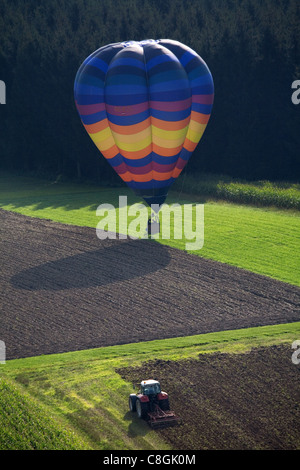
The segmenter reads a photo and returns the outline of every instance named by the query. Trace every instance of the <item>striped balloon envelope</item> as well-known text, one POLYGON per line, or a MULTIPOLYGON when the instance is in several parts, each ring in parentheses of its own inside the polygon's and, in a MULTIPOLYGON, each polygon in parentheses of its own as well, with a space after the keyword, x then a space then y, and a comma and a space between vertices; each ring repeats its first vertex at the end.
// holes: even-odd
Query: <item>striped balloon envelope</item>
POLYGON ((214 88, 212 76, 206 64, 196 52, 177 41, 166 39, 157 40, 131 41, 111 44, 100 48, 88 57, 81 65, 76 75, 74 87, 75 103, 84 127, 97 147, 124 182, 150 205, 155 204, 161 205, 165 201, 169 188, 180 174, 201 138, 210 117, 214 95, 214 88))

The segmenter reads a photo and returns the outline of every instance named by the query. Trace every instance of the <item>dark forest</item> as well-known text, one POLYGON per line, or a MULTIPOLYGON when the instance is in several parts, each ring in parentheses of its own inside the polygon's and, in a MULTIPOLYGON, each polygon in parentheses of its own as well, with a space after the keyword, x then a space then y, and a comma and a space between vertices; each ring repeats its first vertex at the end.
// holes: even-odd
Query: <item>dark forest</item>
POLYGON ((192 48, 206 61, 213 75, 215 87, 215 101, 210 122, 203 137, 187 166, 187 172, 199 173, 204 172, 222 174, 250 180, 266 179, 295 181, 299 178, 300 162, 300 107, 292 103, 292 82, 300 78, 300 2, 296 0, 163 0, 50 0, 0 0, 0 79, 6 83, 6 106, 0 106, 0 168, 6 170, 82 179, 95 179, 101 183, 117 181, 113 171, 94 145, 81 124, 74 104, 73 85, 76 73, 83 60, 95 50, 107 44, 120 41, 167 38, 178 40, 192 48))

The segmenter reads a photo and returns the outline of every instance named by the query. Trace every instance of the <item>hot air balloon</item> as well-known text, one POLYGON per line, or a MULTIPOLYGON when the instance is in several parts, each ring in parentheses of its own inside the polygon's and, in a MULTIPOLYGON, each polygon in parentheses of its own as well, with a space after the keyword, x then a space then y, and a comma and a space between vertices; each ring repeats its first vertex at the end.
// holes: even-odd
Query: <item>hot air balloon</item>
POLYGON ((169 188, 184 168, 202 136, 210 117, 214 94, 214 89, 212 76, 206 64, 196 52, 177 41, 167 39, 132 41, 110 44, 99 49, 89 56, 81 65, 76 75, 74 87, 75 103, 83 125, 96 146, 121 178, 137 195, 145 200, 148 205, 155 204, 159 206, 165 202, 169 188))

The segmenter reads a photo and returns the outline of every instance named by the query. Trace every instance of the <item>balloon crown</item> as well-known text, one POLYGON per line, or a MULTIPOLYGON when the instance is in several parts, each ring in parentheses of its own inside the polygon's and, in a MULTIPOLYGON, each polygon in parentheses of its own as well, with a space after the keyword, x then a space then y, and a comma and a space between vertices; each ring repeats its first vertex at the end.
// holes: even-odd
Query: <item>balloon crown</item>
POLYGON ((161 40, 148 39, 147 39, 140 41, 136 41, 132 40, 130 41, 125 41, 121 43, 124 47, 130 47, 130 46, 138 44, 139 45, 144 45, 153 43, 157 43, 161 40))

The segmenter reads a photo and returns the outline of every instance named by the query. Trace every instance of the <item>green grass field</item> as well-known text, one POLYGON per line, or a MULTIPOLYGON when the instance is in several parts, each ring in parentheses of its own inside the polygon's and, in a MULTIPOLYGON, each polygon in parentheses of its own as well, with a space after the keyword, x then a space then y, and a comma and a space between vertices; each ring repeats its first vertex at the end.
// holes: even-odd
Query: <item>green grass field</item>
POLYGON ((121 378, 115 369, 131 366, 139 366, 143 362, 157 359, 177 361, 196 357, 200 354, 208 354, 216 351, 241 354, 255 347, 284 343, 290 344, 300 336, 300 323, 253 328, 147 342, 80 351, 61 354, 35 357, 8 361, 0 366, 0 421, 5 420, 5 426, 0 425, 0 449, 57 449, 146 450, 156 449, 165 450, 167 446, 160 435, 150 429, 146 423, 132 416, 128 409, 128 395, 133 392, 132 386, 121 378))
MULTIPOLYGON (((242 353, 254 347, 283 343, 291 343, 300 337, 300 323, 254 328, 125 345, 8 361, 0 366, 0 449, 157 449, 162 450, 168 447, 160 436, 128 413, 127 397, 132 391, 131 384, 125 382, 115 370, 119 368, 139 365, 143 362, 156 359, 179 360, 217 351, 235 353, 242 353)), ((167 203, 191 203, 204 202, 205 226, 204 247, 195 254, 233 265, 299 286, 300 282, 299 270, 300 226, 299 211, 250 206, 189 196, 174 192, 170 193, 167 203)), ((33 178, 5 175, 0 178, 0 207, 34 217, 51 219, 66 224, 95 227, 100 220, 96 216, 96 208, 103 203, 110 203, 117 207, 119 194, 128 196, 128 205, 139 201, 125 188, 100 188, 96 186, 65 183, 54 183, 33 178)), ((169 240, 157 240, 152 243, 162 243, 184 250, 186 240, 175 240, 172 232, 169 240)))
POLYGON ((230 202, 249 204, 264 207, 268 206, 281 208, 300 209, 300 185, 297 183, 292 183, 284 181, 273 182, 267 181, 257 181, 253 182, 235 179, 225 175, 207 174, 194 175, 192 174, 185 174, 181 180, 177 180, 174 186, 176 189, 187 191, 194 196, 198 194, 206 197, 226 200, 230 202))
MULTIPOLYGON (((274 208, 243 205, 222 201, 207 200, 204 205, 204 245, 202 249, 194 252, 200 256, 236 266, 286 282, 299 286, 300 282, 299 270, 300 262, 300 222, 299 211, 274 208)), ((30 216, 49 219, 63 223, 83 226, 96 227, 101 218, 96 216, 96 208, 103 203, 111 203, 118 209, 119 201, 119 195, 127 195, 128 205, 140 202, 127 188, 100 188, 96 186, 65 183, 54 183, 33 178, 2 176, 0 180, 0 206, 4 209, 18 212, 30 216)), ((203 198, 187 196, 171 191, 167 200, 168 204, 178 203, 183 204, 199 203, 203 202, 203 198)), ((171 235, 169 240, 161 239, 156 241, 181 249, 185 249, 186 239, 174 239, 174 234, 171 226, 171 235)))

